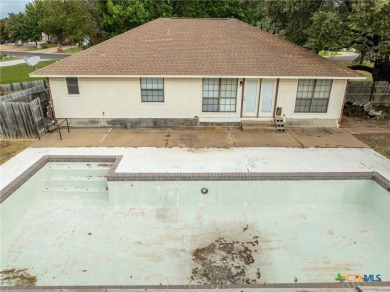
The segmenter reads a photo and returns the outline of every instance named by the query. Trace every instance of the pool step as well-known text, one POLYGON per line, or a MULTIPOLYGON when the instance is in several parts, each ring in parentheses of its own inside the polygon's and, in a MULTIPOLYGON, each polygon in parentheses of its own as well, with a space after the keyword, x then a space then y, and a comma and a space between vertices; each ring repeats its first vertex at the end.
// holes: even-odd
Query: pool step
POLYGON ((106 176, 108 172, 108 169, 101 168, 99 169, 69 169, 54 168, 50 169, 47 169, 46 172, 49 176, 106 176))
POLYGON ((43 181, 43 187, 80 187, 107 187, 107 180, 106 176, 95 176, 91 175, 85 176, 76 175, 74 176, 52 176, 46 177, 43 181))
POLYGON ((47 174, 53 176, 106 176, 109 171, 111 167, 112 163, 49 163, 46 168, 47 174))
POLYGON ((81 163, 52 162, 47 164, 46 169, 46 176, 41 181, 41 187, 42 193, 45 197, 65 199, 78 199, 82 200, 87 199, 108 200, 108 192, 107 175, 111 167, 112 163, 87 163, 89 162, 81 163))
POLYGON ((60 199, 99 199, 108 200, 108 187, 51 187, 47 187, 42 190, 42 194, 47 198, 60 199))
POLYGON ((91 187, 50 187, 42 189, 41 193, 45 199, 64 199, 87 200, 103 200, 108 201, 109 195, 108 187, 101 188, 91 187))

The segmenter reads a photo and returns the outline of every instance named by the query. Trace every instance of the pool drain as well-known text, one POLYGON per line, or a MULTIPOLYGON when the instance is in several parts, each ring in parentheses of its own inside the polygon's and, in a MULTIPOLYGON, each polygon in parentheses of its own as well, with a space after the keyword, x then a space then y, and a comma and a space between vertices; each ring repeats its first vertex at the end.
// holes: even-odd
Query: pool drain
POLYGON ((202 194, 207 194, 208 193, 208 189, 206 188, 202 188, 201 191, 202 194))

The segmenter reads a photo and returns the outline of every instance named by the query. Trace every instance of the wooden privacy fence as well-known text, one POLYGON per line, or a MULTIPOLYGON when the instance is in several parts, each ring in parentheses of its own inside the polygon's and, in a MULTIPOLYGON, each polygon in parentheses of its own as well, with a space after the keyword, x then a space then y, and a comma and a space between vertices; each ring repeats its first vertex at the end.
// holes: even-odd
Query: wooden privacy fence
POLYGON ((390 103, 390 83, 386 81, 375 81, 377 82, 369 81, 349 81, 347 90, 346 101, 354 102, 366 100, 367 101, 371 101, 375 103, 390 103))
POLYGON ((20 91, 39 86, 46 88, 45 82, 42 80, 38 80, 34 81, 23 82, 7 84, 0 85, 0 95, 5 95, 9 93, 16 92, 20 91))
POLYGON ((7 93, 0 96, 0 138, 27 138, 40 137, 40 135, 46 132, 45 121, 44 114, 42 110, 42 101, 48 104, 49 98, 48 91, 44 82, 42 81, 35 81, 31 82, 27 82, 1 85, 1 94, 7 93), (15 89, 19 91, 11 91, 15 89))
POLYGON ((36 98, 30 102, 0 102, 0 134, 1 138, 29 138, 38 137, 46 131, 44 121, 44 117, 41 108, 40 99, 36 98))

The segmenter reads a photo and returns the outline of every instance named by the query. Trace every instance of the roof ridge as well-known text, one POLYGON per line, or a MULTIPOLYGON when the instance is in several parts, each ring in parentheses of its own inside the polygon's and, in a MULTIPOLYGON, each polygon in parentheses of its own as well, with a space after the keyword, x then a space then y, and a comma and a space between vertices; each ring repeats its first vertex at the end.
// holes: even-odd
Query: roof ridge
MULTIPOLYGON (((173 19, 184 20, 188 19, 201 20, 224 20, 237 19, 233 17, 229 18, 220 18, 204 17, 171 17, 168 19, 173 19)), ((161 18, 163 18, 162 16, 161 18)))

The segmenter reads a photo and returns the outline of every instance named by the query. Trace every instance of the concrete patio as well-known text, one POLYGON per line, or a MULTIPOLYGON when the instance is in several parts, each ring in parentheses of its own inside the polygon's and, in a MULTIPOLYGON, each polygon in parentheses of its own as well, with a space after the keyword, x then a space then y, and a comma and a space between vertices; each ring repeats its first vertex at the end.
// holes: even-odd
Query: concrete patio
POLYGON ((222 127, 201 127, 197 128, 144 128, 134 129, 112 128, 71 128, 69 134, 65 128, 61 130, 63 140, 60 139, 58 132, 54 132, 44 135, 40 140, 35 142, 31 147, 160 147, 169 148, 173 147, 192 148, 219 148, 242 147, 289 147, 308 148, 312 147, 321 148, 367 148, 368 146, 341 129, 337 128, 289 128, 284 132, 278 132, 275 130, 268 130, 248 132, 243 132, 240 128, 222 127))

